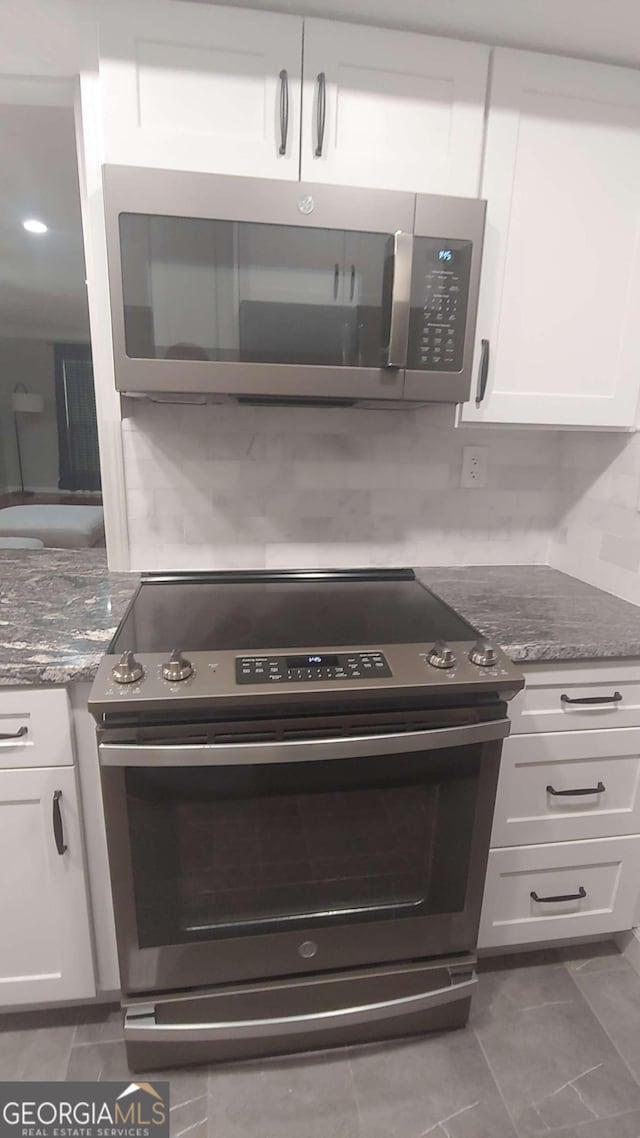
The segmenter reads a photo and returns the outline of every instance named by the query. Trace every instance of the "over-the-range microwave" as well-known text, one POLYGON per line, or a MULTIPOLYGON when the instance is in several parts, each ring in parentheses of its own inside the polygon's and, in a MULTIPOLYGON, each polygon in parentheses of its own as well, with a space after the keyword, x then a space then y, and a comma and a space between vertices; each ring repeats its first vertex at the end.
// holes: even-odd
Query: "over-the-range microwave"
POLYGON ((121 392, 134 394, 230 396, 246 402, 463 402, 469 398, 486 203, 481 200, 144 168, 104 166, 104 184, 116 385, 121 392))

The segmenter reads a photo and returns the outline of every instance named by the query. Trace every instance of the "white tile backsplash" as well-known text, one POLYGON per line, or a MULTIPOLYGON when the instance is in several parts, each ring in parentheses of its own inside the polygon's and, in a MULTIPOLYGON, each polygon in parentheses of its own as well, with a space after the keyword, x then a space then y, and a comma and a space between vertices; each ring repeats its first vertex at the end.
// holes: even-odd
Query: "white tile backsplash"
POLYGON ((561 435, 555 432, 454 429, 452 407, 439 406, 403 411, 323 408, 257 408, 234 405, 182 406, 127 400, 123 429, 132 569, 141 570, 168 569, 513 563, 546 562, 556 518, 556 484, 561 471, 561 435), (487 488, 460 489, 462 449, 471 442, 490 448, 487 488))
POLYGON ((558 522, 551 545, 549 559, 551 564, 588 582, 636 603, 640 603, 640 515, 638 511, 640 486, 640 435, 601 433, 564 434, 560 448, 560 477, 558 485, 558 522))

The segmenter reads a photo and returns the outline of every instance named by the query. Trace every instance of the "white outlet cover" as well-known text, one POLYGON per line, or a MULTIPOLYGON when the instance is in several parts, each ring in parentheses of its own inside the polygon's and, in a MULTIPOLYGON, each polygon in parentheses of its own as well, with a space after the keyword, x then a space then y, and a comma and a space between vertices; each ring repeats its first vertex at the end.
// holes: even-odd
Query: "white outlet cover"
POLYGON ((486 486, 489 448, 485 446, 468 446, 463 449, 463 453, 460 485, 464 488, 481 488, 486 486))

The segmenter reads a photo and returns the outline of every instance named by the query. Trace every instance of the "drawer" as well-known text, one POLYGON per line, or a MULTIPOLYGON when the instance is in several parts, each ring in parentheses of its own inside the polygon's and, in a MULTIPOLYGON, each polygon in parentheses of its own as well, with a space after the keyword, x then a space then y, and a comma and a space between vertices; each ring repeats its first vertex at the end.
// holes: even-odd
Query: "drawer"
POLYGON ((631 928, 640 886, 640 835, 590 841, 514 847, 492 850, 489 857, 478 943, 480 948, 501 947, 608 933, 631 928), (544 900, 559 897, 573 898, 568 900, 544 900), (532 893, 541 898, 537 902, 532 893))
POLYGON ((618 730, 601 730, 513 736, 506 740, 503 747, 491 845, 497 847, 586 839, 640 833, 640 728, 625 728, 618 730))
POLYGON ((526 687, 508 704, 513 734, 586 730, 640 726, 640 663, 604 666, 576 665, 569 668, 556 666, 538 669, 530 668, 525 671, 526 687))
POLYGON ((48 767, 70 765, 74 762, 70 723, 70 714, 66 689, 9 688, 0 690, 0 768, 48 767), (1 736, 16 736, 7 738, 1 736))

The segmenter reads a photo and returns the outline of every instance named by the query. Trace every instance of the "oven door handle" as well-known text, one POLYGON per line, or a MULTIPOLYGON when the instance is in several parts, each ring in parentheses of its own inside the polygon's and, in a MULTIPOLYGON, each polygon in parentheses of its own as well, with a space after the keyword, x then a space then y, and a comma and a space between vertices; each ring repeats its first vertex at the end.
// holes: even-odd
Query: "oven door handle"
POLYGON ((458 981, 451 972, 451 983, 444 987, 384 1001, 351 1007, 325 1010, 309 1014, 245 1020, 195 1023, 156 1023, 156 1004, 148 1003, 127 1006, 124 1015, 124 1036, 126 1042, 192 1042, 223 1041, 248 1038, 292 1036, 312 1031, 321 1031, 343 1026, 359 1025, 395 1017, 399 1015, 445 1005, 471 996, 478 979, 474 971, 458 981))
POLYGON ((505 738, 510 732, 510 719, 503 719, 461 726, 407 732, 326 739, 301 739, 270 742, 241 743, 169 744, 124 744, 103 742, 100 746, 100 762, 102 766, 129 767, 149 767, 243 765, 334 760, 466 746, 505 738))

